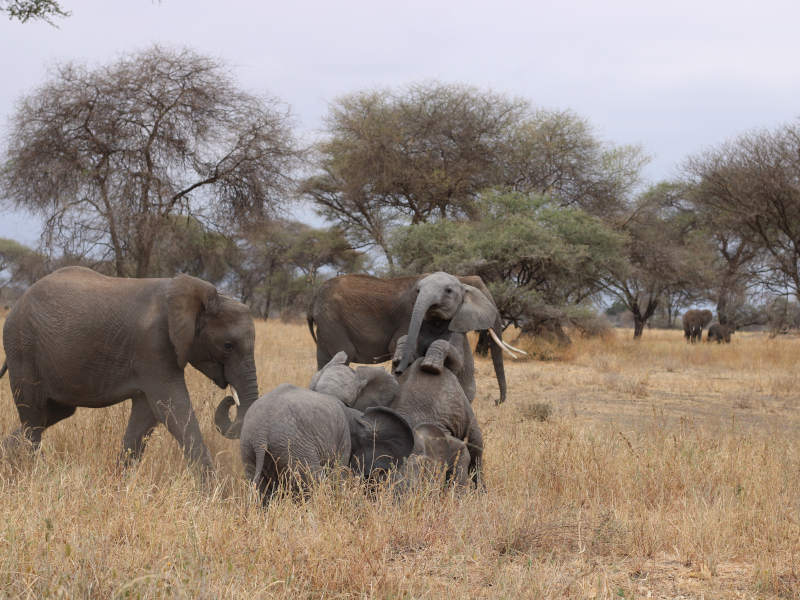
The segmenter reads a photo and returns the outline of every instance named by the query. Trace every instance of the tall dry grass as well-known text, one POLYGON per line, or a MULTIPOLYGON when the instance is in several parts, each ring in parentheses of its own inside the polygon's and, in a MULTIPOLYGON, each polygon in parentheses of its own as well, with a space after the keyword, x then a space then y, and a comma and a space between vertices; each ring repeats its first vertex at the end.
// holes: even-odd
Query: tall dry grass
MULTIPOLYGON (((204 486, 187 470, 177 445, 162 427, 155 431, 139 467, 121 472, 115 463, 128 414, 127 404, 100 410, 84 409, 46 432, 39 455, 0 463, 0 596, 123 598, 373 598, 800 598, 800 451, 796 359, 800 341, 736 333, 732 345, 685 345, 679 332, 649 332, 636 344, 626 333, 602 340, 577 340, 565 355, 546 361, 507 362, 509 402, 495 408, 496 387, 489 360, 478 360, 478 396, 474 406, 484 433, 486 491, 458 495, 427 488, 402 498, 385 489, 368 495, 359 483, 342 475, 323 482, 308 499, 279 498, 265 510, 242 479, 237 444, 213 432, 212 415, 221 392, 196 372, 188 373, 189 386, 207 443, 217 463, 218 478, 204 486), (534 404, 550 405, 548 420, 537 420, 534 404)), ((305 385, 315 370, 313 345, 305 326, 259 323, 257 357, 262 392, 285 381, 305 385)), ((8 432, 18 425, 6 377, 0 386, 0 431, 8 432)))

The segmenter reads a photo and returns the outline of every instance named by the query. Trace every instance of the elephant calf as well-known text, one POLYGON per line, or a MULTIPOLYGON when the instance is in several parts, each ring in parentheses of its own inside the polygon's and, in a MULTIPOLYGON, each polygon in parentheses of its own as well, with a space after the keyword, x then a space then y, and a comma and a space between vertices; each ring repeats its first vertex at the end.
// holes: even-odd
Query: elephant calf
MULTIPOLYGON (((468 452, 468 464, 469 476, 476 485, 481 484, 481 469, 483 446, 482 434, 467 396, 454 372, 458 370, 463 354, 460 345, 454 345, 440 338, 432 343, 425 356, 418 358, 400 376, 398 393, 389 406, 402 416, 416 429, 425 424, 433 424, 440 427, 456 441, 465 441, 468 452)), ((398 353, 395 358, 402 355, 404 342, 402 338, 398 342, 398 353)))
POLYGON ((350 407, 370 382, 344 364, 347 355, 340 353, 315 375, 310 389, 284 384, 258 399, 247 412, 241 432, 240 449, 246 475, 256 485, 265 499, 275 491, 280 480, 291 470, 300 469, 300 487, 308 486, 309 479, 319 478, 326 467, 339 465, 352 467, 366 477, 371 477, 377 471, 385 471, 396 466, 414 450, 414 433, 405 419, 389 408, 377 406, 362 412, 350 407))
POLYGON ((725 324, 715 323, 710 326, 708 331, 707 340, 708 342, 715 341, 719 343, 723 342, 727 343, 731 343, 731 336, 734 332, 735 328, 733 326, 725 324))

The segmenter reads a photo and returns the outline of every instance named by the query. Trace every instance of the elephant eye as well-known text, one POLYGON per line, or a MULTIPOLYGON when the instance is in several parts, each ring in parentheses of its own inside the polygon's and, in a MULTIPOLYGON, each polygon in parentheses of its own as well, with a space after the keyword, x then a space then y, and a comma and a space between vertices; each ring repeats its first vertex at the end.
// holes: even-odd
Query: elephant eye
POLYGON ((228 351, 233 349, 233 343, 229 341, 226 341, 224 344, 224 349, 228 351))

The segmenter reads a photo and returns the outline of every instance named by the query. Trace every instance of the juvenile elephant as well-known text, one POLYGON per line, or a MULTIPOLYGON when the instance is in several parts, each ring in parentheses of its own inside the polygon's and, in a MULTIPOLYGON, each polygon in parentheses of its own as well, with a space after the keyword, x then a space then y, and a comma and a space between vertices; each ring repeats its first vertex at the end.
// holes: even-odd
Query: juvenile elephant
MULTIPOLYGON (((370 478, 376 470, 385 471, 397 465, 414 450, 414 432, 404 418, 391 409, 380 406, 370 408, 363 412, 350 408, 367 382, 345 365, 347 355, 340 353, 315 376, 310 389, 284 384, 258 399, 246 414, 240 441, 241 455, 247 477, 255 484, 266 500, 276 489, 280 480, 291 470, 299 469, 299 477, 317 479, 327 467, 348 465, 370 478)), ((306 478, 303 487, 310 482, 306 478)))
POLYGON ((733 326, 726 324, 715 323, 710 326, 708 330, 707 339, 708 342, 715 341, 719 343, 723 342, 727 343, 731 343, 731 336, 735 330, 733 326))
MULTIPOLYGON (((502 353, 503 349, 512 353, 515 349, 502 342, 502 321, 489 291, 478 276, 456 277, 441 272, 429 277, 422 276, 385 279, 361 275, 347 275, 330 279, 323 284, 313 298, 307 317, 309 328, 317 346, 317 362, 320 369, 339 351, 345 351, 351 360, 361 363, 374 363, 388 360, 393 355, 398 337, 411 332, 410 326, 415 312, 419 315, 419 322, 434 319, 443 336, 450 331, 490 330, 494 341, 490 348, 495 372, 500 390, 500 403, 506 399, 506 384, 502 353), (465 302, 466 310, 461 318, 456 318, 460 302, 465 302), (478 311, 470 310, 473 305, 484 307, 478 311)), ((427 330, 433 322, 424 324, 422 338, 430 340, 431 331, 427 330)))
MULTIPOLYGON (((444 368, 437 372, 426 371, 424 367, 425 357, 417 358, 402 374, 399 379, 399 391, 389 406, 406 419, 413 428, 426 424, 436 424, 455 439, 465 441, 469 456, 468 468, 469 476, 476 485, 481 483, 481 468, 483 448, 482 435, 470 403, 459 381, 454 374, 459 368, 464 355, 463 346, 452 344, 442 338, 432 342, 429 352, 444 356, 444 368)), ((398 344, 401 353, 405 341, 401 338, 398 344)))
POLYGON ((470 481, 469 468, 471 456, 465 442, 453 436, 442 427, 432 423, 423 423, 414 428, 415 442, 414 451, 408 460, 403 472, 409 486, 413 486, 421 478, 430 473, 435 473, 437 469, 444 468, 446 480, 460 488, 467 487, 470 481))
POLYGON ((702 329, 709 324, 713 318, 713 313, 708 309, 701 310, 693 309, 685 312, 682 318, 685 338, 688 343, 694 343, 702 340, 702 329))
POLYGON ((254 355, 254 325, 247 306, 222 295, 208 282, 185 275, 162 279, 131 279, 107 277, 82 267, 65 267, 37 281, 17 302, 5 322, 3 337, 11 388, 22 426, 6 439, 5 447, 15 446, 22 434, 37 448, 44 429, 72 415, 78 407, 104 407, 132 398, 131 412, 123 442, 123 460, 139 459, 148 437, 158 423, 164 423, 181 446, 187 460, 211 468, 211 460, 191 404, 184 379, 184 368, 188 362, 221 388, 231 385, 241 402, 235 421, 220 428, 226 437, 238 437, 244 415, 258 396, 254 355))

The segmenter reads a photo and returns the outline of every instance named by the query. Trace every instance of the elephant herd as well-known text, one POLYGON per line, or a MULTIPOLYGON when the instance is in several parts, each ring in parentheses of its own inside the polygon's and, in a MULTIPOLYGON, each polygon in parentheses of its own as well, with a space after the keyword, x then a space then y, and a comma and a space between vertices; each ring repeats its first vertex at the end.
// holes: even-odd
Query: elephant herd
MULTIPOLYGON (((693 309, 687 311, 682 318, 685 338, 688 343, 694 343, 702 340, 702 330, 713 320, 713 313, 708 309, 701 310, 693 309)), ((730 343, 731 337, 735 330, 735 327, 729 324, 715 323, 708 327, 707 342, 712 341, 730 343)))
POLYGON ((261 397, 257 388, 254 323, 246 305, 221 294, 209 283, 183 274, 173 278, 133 279, 108 277, 82 267, 66 267, 44 277, 29 288, 9 313, 2 333, 6 358, 0 376, 8 372, 21 426, 2 442, 6 452, 26 441, 38 448, 44 429, 72 415, 78 407, 105 407, 131 398, 131 412, 122 442, 121 463, 128 464, 141 456, 150 433, 161 422, 176 439, 188 461, 210 472, 212 463, 187 392, 184 369, 188 362, 222 389, 232 388, 214 412, 217 429, 227 438, 239 438, 245 473, 267 499, 287 473, 302 471, 301 485, 319 476, 327 466, 346 465, 367 478, 390 472, 410 480, 431 466, 444 469, 456 485, 480 484, 483 440, 470 403, 475 395, 474 363, 465 332, 487 329, 493 341, 491 353, 502 402, 507 395, 502 353, 521 352, 502 341, 501 317, 480 277, 457 277, 441 272, 425 276, 387 280, 355 275, 339 277, 324 283, 309 309, 308 323, 317 346, 317 371, 307 388, 283 384, 261 397), (349 362, 378 363, 391 358, 392 373, 381 367, 349 367, 349 362), (238 405, 233 421, 228 410, 238 405))

